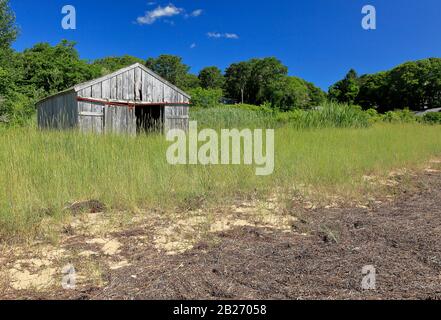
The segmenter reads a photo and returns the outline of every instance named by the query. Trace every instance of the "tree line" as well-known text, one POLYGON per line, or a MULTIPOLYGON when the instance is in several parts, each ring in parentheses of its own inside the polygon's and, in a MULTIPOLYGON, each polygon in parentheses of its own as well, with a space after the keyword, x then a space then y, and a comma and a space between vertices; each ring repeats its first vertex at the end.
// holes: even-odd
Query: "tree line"
POLYGON ((422 60, 404 63, 388 71, 358 76, 355 70, 350 70, 344 79, 340 80, 329 89, 329 99, 339 102, 358 105, 362 106, 365 109, 376 109, 380 112, 384 112, 407 108, 416 111, 433 108, 437 108, 441 107, 441 58, 430 58, 422 60))

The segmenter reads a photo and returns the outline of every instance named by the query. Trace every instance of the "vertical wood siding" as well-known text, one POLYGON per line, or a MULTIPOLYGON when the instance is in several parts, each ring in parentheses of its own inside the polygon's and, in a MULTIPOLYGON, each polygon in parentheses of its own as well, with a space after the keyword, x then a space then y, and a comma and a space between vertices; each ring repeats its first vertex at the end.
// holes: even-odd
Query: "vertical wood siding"
POLYGON ((75 128, 78 123, 78 111, 77 107, 76 94, 73 90, 47 99, 37 104, 37 118, 39 127, 47 129, 58 129, 58 130, 75 128))

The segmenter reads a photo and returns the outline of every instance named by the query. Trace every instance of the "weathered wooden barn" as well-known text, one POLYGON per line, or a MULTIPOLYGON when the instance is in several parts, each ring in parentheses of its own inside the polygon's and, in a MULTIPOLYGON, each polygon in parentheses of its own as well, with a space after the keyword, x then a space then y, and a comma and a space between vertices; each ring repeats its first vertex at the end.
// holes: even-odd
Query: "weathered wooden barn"
POLYGON ((128 134, 133 135, 140 133, 154 131, 166 132, 171 129, 188 129, 189 119, 190 96, 141 64, 136 64, 91 81, 77 85, 67 90, 46 98, 37 103, 38 115, 38 124, 40 128, 57 129, 72 129, 77 128, 83 132, 128 134))

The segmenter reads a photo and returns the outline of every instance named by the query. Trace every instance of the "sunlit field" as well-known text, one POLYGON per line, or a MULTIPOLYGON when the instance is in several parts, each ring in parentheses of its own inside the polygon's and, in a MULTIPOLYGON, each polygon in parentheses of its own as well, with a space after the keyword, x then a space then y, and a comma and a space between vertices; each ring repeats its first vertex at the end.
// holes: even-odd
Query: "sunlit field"
POLYGON ((5 239, 36 235, 42 218, 50 218, 56 221, 68 213, 63 209, 71 202, 94 199, 100 201, 113 210, 131 210, 153 208, 168 210, 190 209, 203 204, 212 205, 250 195, 265 197, 281 190, 289 192, 307 189, 319 194, 332 193, 353 197, 364 194, 368 186, 363 181, 363 175, 386 175, 392 170, 398 168, 417 168, 433 157, 441 155, 441 126, 430 126, 419 124, 377 124, 369 128, 341 128, 299 129, 288 126, 278 127, 275 132, 275 170, 272 175, 260 177, 255 175, 255 166, 172 166, 167 163, 166 150, 170 144, 160 135, 148 135, 138 137, 85 135, 75 132, 56 132, 40 131, 34 128, 0 128, 0 236, 5 239))

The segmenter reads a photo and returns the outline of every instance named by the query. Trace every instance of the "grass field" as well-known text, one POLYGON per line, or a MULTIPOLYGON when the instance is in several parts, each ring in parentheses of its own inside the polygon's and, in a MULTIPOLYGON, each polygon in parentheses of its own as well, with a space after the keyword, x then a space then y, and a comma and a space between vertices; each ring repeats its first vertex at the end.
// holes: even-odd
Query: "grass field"
POLYGON ((136 138, 84 135, 74 132, 41 132, 34 128, 0 128, 0 235, 3 240, 39 235, 42 218, 61 220, 65 214, 63 210, 68 204, 76 201, 94 199, 101 201, 114 210, 133 210, 153 207, 168 210, 179 208, 194 208, 203 202, 212 205, 235 198, 251 195, 265 197, 275 192, 311 192, 317 195, 334 194, 346 197, 356 197, 367 193, 369 185, 362 181, 364 175, 384 176, 396 168, 418 168, 431 158, 441 155, 441 126, 427 126, 419 124, 378 124, 368 128, 346 128, 298 129, 287 126, 276 129, 276 167, 273 175, 265 177, 255 176, 255 167, 235 166, 169 166, 165 156, 168 144, 162 136, 141 136, 136 138))

